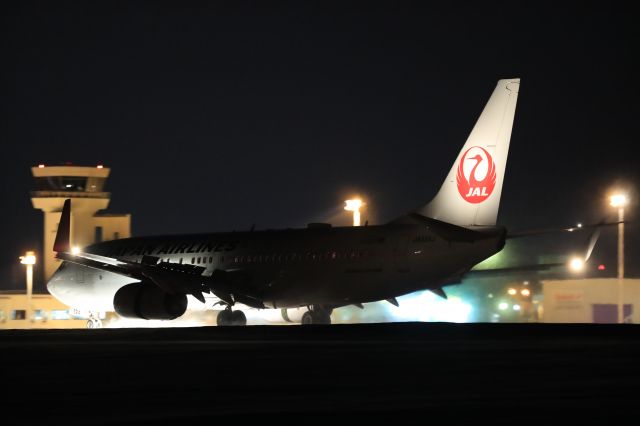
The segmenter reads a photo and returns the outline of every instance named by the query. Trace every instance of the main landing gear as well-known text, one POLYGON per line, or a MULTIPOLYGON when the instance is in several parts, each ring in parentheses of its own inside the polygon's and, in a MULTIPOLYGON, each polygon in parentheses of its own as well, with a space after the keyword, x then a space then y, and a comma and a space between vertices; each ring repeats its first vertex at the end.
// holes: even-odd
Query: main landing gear
POLYGON ((332 309, 321 306, 316 305, 312 305, 307 312, 303 314, 301 321, 301 325, 318 324, 331 324, 331 317, 332 309))
POLYGON ((247 320, 245 314, 241 311, 238 310, 234 311, 229 306, 218 313, 217 320, 217 326, 244 326, 247 324, 247 320))

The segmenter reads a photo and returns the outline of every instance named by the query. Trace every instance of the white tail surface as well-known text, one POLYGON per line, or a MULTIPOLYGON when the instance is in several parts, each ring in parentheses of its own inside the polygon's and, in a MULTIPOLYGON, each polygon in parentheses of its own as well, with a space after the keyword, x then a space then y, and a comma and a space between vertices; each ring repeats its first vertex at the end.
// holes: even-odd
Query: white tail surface
POLYGON ((421 215, 460 226, 469 227, 491 226, 496 224, 505 171, 520 82, 520 78, 499 80, 495 89, 475 125, 442 186, 433 200, 418 211, 421 215))

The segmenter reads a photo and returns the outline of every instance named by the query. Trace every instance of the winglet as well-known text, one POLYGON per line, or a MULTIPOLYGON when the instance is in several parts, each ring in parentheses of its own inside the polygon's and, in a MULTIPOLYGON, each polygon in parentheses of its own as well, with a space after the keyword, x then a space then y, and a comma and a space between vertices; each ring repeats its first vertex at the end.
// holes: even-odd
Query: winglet
POLYGON ((70 231, 71 201, 70 199, 66 199, 63 207, 53 248, 54 251, 59 253, 64 252, 70 252, 70 231))
POLYGON ((584 261, 587 262, 589 259, 599 237, 600 233, 600 228, 595 228, 593 233, 591 234, 586 252, 584 261))

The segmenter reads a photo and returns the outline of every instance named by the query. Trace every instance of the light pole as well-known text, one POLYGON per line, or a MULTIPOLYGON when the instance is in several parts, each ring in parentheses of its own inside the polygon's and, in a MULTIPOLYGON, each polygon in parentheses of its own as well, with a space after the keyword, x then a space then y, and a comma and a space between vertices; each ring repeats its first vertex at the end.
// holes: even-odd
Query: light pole
POLYGON ((26 319, 30 321, 31 315, 31 301, 33 282, 33 266, 36 262, 36 257, 34 251, 27 251, 25 256, 20 256, 20 263, 26 265, 26 288, 27 300, 26 319))
POLYGON ((623 289, 624 267, 624 207, 628 201, 624 194, 616 194, 610 197, 610 205, 618 208, 618 272, 617 276, 618 282, 618 323, 620 324, 624 322, 623 313, 623 289))
POLYGON ((347 211, 353 211, 353 226, 360 226, 360 208, 365 204, 359 199, 351 199, 345 201, 345 205, 344 209, 347 211))

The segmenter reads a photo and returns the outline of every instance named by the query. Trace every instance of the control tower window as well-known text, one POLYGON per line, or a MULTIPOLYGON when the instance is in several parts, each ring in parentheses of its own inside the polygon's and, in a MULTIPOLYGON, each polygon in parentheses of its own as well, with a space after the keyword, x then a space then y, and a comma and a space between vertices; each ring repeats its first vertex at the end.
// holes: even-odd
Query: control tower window
POLYGON ((99 192, 103 191, 106 178, 85 177, 77 176, 46 176, 44 177, 37 177, 35 178, 37 190, 42 191, 55 191, 78 192, 99 192))

